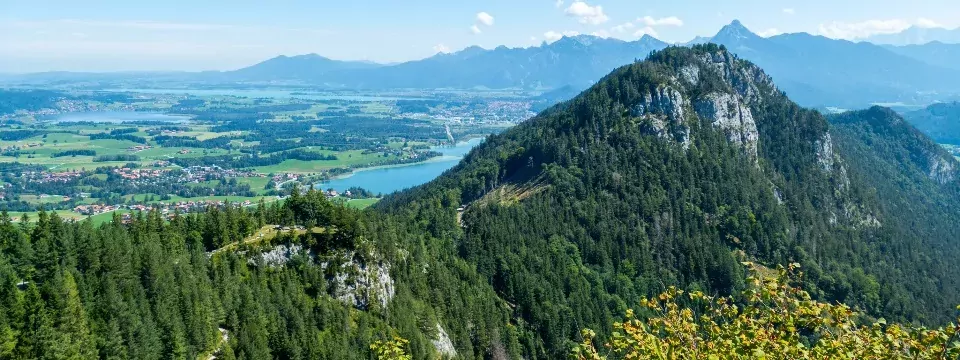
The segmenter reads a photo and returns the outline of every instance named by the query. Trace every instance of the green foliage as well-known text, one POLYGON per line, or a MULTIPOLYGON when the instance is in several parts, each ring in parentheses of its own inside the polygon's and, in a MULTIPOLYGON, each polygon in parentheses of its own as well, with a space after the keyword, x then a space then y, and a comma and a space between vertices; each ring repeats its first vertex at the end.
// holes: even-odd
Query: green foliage
POLYGON ((595 333, 586 329, 582 332, 584 340, 574 348, 573 357, 580 359, 711 359, 734 358, 783 359, 952 359, 960 357, 960 326, 953 323, 944 328, 930 329, 908 325, 890 324, 881 319, 869 325, 859 325, 856 320, 859 315, 846 305, 823 303, 812 299, 810 294, 794 285, 801 279, 797 264, 786 269, 781 267, 775 277, 764 277, 755 272, 741 296, 746 302, 739 306, 733 298, 708 296, 698 291, 688 293, 672 287, 656 298, 641 300, 641 312, 646 319, 639 318, 633 310, 627 310, 625 321, 615 323, 613 334, 604 351, 598 351, 593 344, 595 333))

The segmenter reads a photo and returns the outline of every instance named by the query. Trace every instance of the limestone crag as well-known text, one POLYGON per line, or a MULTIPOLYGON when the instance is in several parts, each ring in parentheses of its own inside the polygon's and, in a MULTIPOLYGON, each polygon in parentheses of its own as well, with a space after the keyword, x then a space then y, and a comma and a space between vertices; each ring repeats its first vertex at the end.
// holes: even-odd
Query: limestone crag
POLYGON ((730 141, 744 148, 748 155, 757 160, 759 133, 752 112, 739 96, 732 94, 715 92, 706 95, 695 101, 694 106, 697 115, 703 120, 709 121, 713 126, 726 133, 730 141))
POLYGON ((928 159, 929 167, 928 176, 933 180, 942 185, 953 181, 956 179, 957 171, 955 163, 952 159, 946 159, 936 154, 931 154, 928 159))
POLYGON ((332 295, 342 302, 362 310, 369 309, 371 305, 377 305, 385 309, 395 294, 395 284, 390 275, 390 264, 385 261, 366 261, 360 258, 353 252, 346 252, 338 260, 321 263, 321 267, 334 274, 330 282, 332 295), (334 269, 327 269, 331 266, 337 267, 334 269))
POLYGON ((691 142, 690 135, 690 130, 686 122, 686 110, 689 106, 689 102, 680 91, 671 86, 661 86, 651 93, 646 93, 639 103, 635 104, 631 109, 631 115, 646 120, 642 125, 645 131, 658 136, 664 139, 673 140, 681 143, 684 149, 688 148, 691 142))

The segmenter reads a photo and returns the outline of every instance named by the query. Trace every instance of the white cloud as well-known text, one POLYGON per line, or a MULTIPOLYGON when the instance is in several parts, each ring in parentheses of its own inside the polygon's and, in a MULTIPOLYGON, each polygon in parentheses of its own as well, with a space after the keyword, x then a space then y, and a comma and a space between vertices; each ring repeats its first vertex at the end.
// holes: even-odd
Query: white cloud
POLYGON ((611 28, 611 31, 615 33, 624 33, 635 27, 635 23, 630 22, 618 25, 611 28))
POLYGON ((891 34, 900 32, 908 28, 913 25, 911 22, 899 19, 893 19, 889 20, 870 20, 854 23, 838 22, 834 22, 827 24, 819 24, 817 34, 832 38, 851 40, 864 38, 880 34, 891 34))
POLYGON ((563 6, 564 2, 564 0, 556 0, 555 5, 556 8, 561 8, 563 6))
POLYGON ((476 25, 472 25, 470 29, 473 34, 481 34, 482 32, 480 28, 476 25))
POLYGON ((782 34, 784 32, 782 32, 775 28, 772 28, 759 32, 756 34, 762 37, 770 37, 782 34))
POLYGON ((488 26, 493 26, 494 24, 494 17, 492 16, 488 13, 484 12, 479 12, 476 16, 477 21, 482 24, 488 26))
POLYGON ((683 21, 677 17, 673 16, 657 19, 655 19, 649 16, 645 16, 637 20, 641 23, 649 27, 662 26, 683 26, 683 21))
POLYGON ((442 44, 435 45, 433 48, 434 51, 438 53, 450 53, 451 49, 445 45, 441 43, 442 44))
POLYGON ((782 11, 783 13, 791 15, 795 14, 795 9, 793 8, 786 8, 782 9, 782 11))
POLYGON ((636 31, 633 35, 636 37, 641 37, 645 35, 649 35, 655 37, 659 36, 658 35, 654 28, 647 26, 636 31))
POLYGON ((610 19, 603 11, 603 9, 601 5, 592 6, 582 1, 574 1, 564 12, 569 16, 578 17, 580 23, 585 24, 598 25, 606 22, 610 19))
POLYGON ((570 37, 577 36, 581 34, 576 31, 568 31, 560 32, 552 31, 548 31, 543 34, 544 39, 549 42, 553 42, 560 39, 565 36, 570 37))
POLYGON ((923 28, 944 28, 945 26, 939 23, 934 20, 926 18, 919 18, 916 22, 916 26, 923 28))

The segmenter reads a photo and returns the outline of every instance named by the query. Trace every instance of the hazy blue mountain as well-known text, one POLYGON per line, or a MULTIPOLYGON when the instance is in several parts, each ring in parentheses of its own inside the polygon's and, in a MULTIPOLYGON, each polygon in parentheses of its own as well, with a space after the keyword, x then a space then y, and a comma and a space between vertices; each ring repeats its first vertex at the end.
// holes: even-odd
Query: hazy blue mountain
POLYGON ((912 45, 898 46, 886 45, 884 47, 893 52, 919 60, 933 65, 960 70, 960 44, 951 44, 935 41, 920 45, 912 45))
POLYGON ((646 57, 650 52, 666 48, 668 44, 649 36, 631 42, 585 35, 566 37, 552 43, 530 48, 509 48, 502 46, 489 50, 474 46, 452 54, 439 54, 426 59, 368 70, 343 71, 326 78, 328 82, 360 87, 413 88, 442 88, 446 87, 467 88, 479 87, 494 88, 557 88, 569 85, 579 88, 585 88, 615 68, 646 57))
POLYGON ((696 37, 689 41, 688 42, 682 43, 682 45, 687 46, 709 43, 711 41, 711 37, 697 36, 696 37))
POLYGON ((924 109, 905 113, 904 118, 915 126, 919 130, 925 133, 939 143, 943 143, 960 145, 960 102, 951 102, 934 104, 924 109))
POLYGON ((315 54, 306 54, 289 57, 282 55, 242 69, 224 73, 227 78, 234 80, 259 81, 286 80, 298 80, 309 81, 321 79, 326 74, 337 71, 355 69, 373 69, 382 65, 365 61, 344 61, 334 60, 315 54))
POLYGON ((880 46, 864 42, 858 43, 802 33, 781 35, 764 38, 750 31, 737 20, 721 29, 711 41, 726 46, 730 51, 763 67, 793 99, 806 106, 832 106, 861 107, 872 103, 887 102, 902 102, 907 103, 928 102, 935 98, 960 91, 960 71, 937 66, 896 53, 880 46))
POLYGON ((933 42, 939 42, 955 44, 960 43, 960 28, 956 29, 936 28, 926 28, 914 26, 898 33, 875 35, 866 39, 867 42, 884 45, 894 45, 898 46, 909 45, 918 45, 933 42))

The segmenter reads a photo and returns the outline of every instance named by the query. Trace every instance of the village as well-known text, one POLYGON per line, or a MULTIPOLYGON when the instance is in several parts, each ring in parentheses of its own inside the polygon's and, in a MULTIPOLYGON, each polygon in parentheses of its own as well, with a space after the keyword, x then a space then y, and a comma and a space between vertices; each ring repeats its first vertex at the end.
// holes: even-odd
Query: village
MULTIPOLYGON (((216 207, 221 208, 227 206, 227 204, 243 206, 250 206, 254 203, 250 200, 246 200, 242 202, 232 203, 220 200, 199 200, 195 201, 184 201, 168 203, 143 204, 123 205, 104 205, 100 204, 84 205, 78 205, 73 210, 82 215, 91 216, 121 210, 128 210, 136 212, 146 212, 156 209, 165 215, 169 214, 171 216, 176 213, 185 213, 202 211, 210 207, 216 207)), ((126 213, 122 216, 129 217, 130 213, 126 213)))

